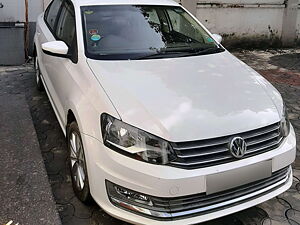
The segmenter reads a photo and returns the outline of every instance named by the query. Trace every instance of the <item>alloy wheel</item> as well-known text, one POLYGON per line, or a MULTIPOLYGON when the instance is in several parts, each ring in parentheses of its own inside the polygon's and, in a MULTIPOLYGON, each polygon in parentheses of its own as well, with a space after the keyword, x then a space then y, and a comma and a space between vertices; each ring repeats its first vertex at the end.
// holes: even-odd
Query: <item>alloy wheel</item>
POLYGON ((74 132, 73 131, 70 135, 70 154, 71 168, 71 172, 77 188, 81 192, 84 188, 86 176, 85 169, 85 159, 84 155, 82 142, 78 134, 74 132))

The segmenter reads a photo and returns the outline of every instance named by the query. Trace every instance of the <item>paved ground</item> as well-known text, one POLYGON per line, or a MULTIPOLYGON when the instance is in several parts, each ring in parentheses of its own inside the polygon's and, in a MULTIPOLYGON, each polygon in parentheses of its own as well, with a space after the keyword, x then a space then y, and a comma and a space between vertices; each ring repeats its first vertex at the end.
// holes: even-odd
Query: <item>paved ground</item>
MULTIPOLYGON (((46 225, 61 224, 60 219, 56 209, 56 206, 49 183, 42 156, 40 151, 39 144, 33 124, 31 115, 27 104, 24 95, 14 93, 8 94, 0 87, 0 129, 1 127, 0 136, 1 152, 0 163, 1 167, 0 176, 0 224, 5 224, 12 220, 14 224, 18 223, 24 225, 46 225)), ((2 77, 0 74, 0 81, 2 77)))
MULTIPOLYGON (((38 93, 34 88, 34 76, 32 67, 29 65, 25 67, 11 68, 0 68, 0 93, 4 91, 11 94, 25 94, 31 113, 48 174, 52 189, 62 221, 63 225, 110 225, 123 225, 127 224, 111 217, 104 212, 96 205, 86 206, 80 203, 74 196, 71 186, 71 181, 66 162, 66 147, 64 138, 49 102, 45 93, 38 93)), ((297 154, 299 155, 300 134, 300 49, 298 50, 272 51, 238 51, 234 53, 236 55, 261 73, 275 85, 282 94, 288 107, 290 118, 297 132, 298 148, 297 154)), ((252 208, 205 224, 206 225, 253 225, 257 224, 270 225, 300 224, 300 155, 298 157, 294 166, 294 183, 292 188, 287 192, 265 203, 252 208)))

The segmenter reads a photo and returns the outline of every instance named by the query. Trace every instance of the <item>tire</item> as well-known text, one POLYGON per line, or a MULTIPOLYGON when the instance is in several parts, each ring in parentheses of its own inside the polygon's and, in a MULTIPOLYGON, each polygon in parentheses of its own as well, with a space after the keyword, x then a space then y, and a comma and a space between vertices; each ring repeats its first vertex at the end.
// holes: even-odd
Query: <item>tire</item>
POLYGON ((67 135, 68 147, 68 161, 70 169, 73 189, 75 194, 79 200, 86 204, 91 202, 92 198, 90 193, 89 182, 86 163, 83 145, 80 133, 78 126, 76 122, 72 122, 68 127, 67 135))
POLYGON ((36 86, 37 90, 41 92, 44 91, 44 87, 41 79, 41 74, 39 64, 37 55, 36 57, 35 55, 34 60, 35 73, 36 81, 36 86))

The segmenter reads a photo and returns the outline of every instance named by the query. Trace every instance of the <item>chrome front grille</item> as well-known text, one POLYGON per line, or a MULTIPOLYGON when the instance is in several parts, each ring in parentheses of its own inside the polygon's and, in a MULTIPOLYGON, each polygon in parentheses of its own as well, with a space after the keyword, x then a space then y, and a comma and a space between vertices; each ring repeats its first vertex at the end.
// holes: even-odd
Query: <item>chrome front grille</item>
POLYGON ((271 125, 251 131, 228 136, 211 139, 196 141, 185 142, 175 143, 171 143, 172 146, 177 155, 177 160, 170 163, 171 165, 182 168, 188 169, 192 169, 205 167, 217 165, 227 163, 236 160, 230 153, 228 148, 228 144, 231 138, 236 136, 244 138, 247 144, 247 151, 244 157, 245 158, 264 153, 268 151, 272 150, 278 147, 283 139, 280 130, 280 123, 276 123, 271 125))
POLYGON ((225 191, 213 194, 207 195, 204 193, 188 196, 179 197, 175 198, 165 198, 151 197, 153 204, 152 209, 154 208, 158 211, 164 212, 164 215, 174 219, 179 218, 185 217, 189 217, 192 215, 198 215, 203 213, 207 213, 223 209, 229 207, 254 199, 271 192, 279 188, 288 182, 289 176, 291 173, 291 167, 287 167, 273 173, 271 177, 267 178, 254 182, 225 191))

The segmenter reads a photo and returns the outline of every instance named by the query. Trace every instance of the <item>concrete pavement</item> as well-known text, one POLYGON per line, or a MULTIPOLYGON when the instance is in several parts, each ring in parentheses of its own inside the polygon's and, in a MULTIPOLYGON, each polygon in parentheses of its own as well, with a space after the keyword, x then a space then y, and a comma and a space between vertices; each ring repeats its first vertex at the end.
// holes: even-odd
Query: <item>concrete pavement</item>
POLYGON ((0 96, 0 150, 1 154, 0 161, 1 168, 0 175, 0 224, 5 224, 11 220, 21 225, 49 225, 60 224, 60 219, 56 209, 56 205, 53 198, 51 189, 40 150, 39 145, 28 106, 24 95, 20 94, 3 94, 1 91, 0 96))

